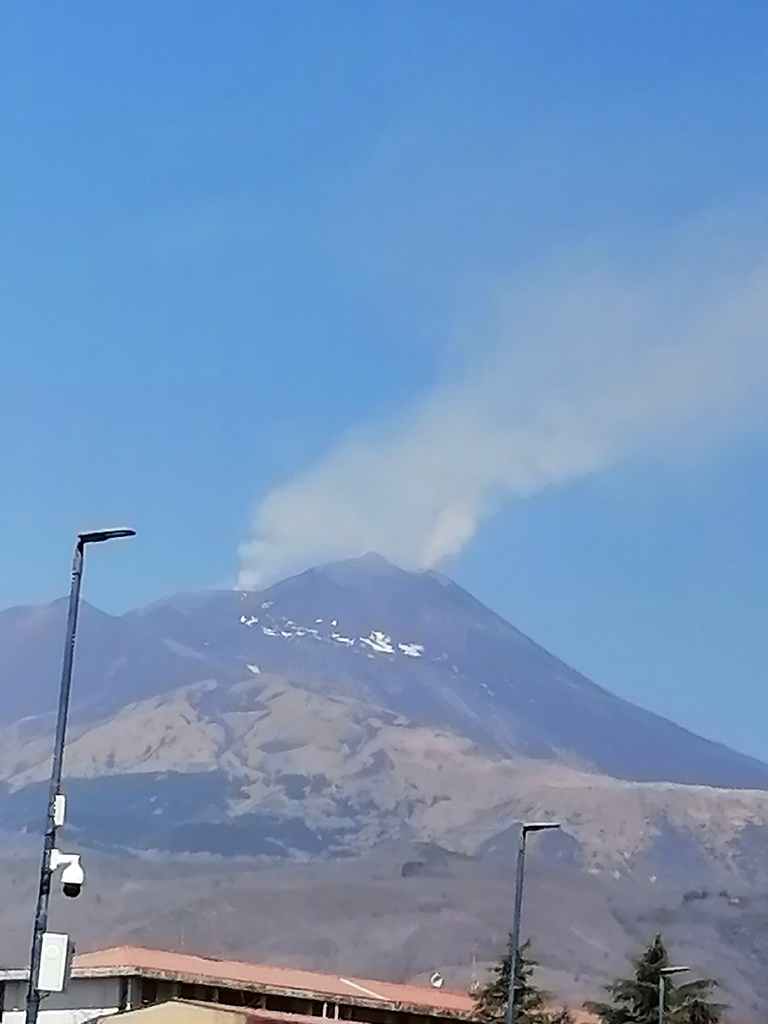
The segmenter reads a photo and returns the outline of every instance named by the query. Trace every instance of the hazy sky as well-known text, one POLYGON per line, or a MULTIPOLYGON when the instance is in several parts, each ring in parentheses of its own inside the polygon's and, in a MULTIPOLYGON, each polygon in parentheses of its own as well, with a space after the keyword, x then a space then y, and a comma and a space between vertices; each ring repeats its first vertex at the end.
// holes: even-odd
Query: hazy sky
POLYGON ((78 528, 127 523, 141 532, 136 542, 93 552, 85 589, 90 600, 116 611, 183 588, 265 580, 311 562, 375 547, 408 566, 448 557, 448 571, 528 633, 608 688, 767 759, 763 722, 768 714, 768 415, 768 77, 764 71, 768 8, 762 0, 572 0, 404 0, 256 0, 49 4, 32 1, 0 10, 0 109, 3 131, 0 279, 3 568, 0 605, 47 600, 66 589, 71 542, 78 528))

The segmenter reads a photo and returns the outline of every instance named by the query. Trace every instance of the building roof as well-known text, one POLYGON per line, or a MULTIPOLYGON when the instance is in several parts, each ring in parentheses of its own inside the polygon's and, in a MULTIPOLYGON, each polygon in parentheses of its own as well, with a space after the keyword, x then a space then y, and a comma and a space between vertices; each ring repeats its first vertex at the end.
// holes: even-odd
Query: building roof
POLYGON ((436 1015, 447 1014, 465 1017, 474 1006, 471 997, 461 992, 422 986, 363 979, 343 974, 330 974, 271 965, 210 958, 195 955, 128 946, 117 946, 75 956, 73 975, 82 977, 113 973, 146 975, 196 983, 302 995, 309 993, 363 1005, 397 1005, 436 1015))

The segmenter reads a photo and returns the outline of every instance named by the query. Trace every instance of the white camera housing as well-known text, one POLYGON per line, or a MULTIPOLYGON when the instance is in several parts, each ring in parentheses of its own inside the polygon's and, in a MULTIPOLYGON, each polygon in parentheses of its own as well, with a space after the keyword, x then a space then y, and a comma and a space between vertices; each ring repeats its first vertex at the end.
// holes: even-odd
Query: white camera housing
POLYGON ((75 854, 65 854, 55 849, 51 852, 50 863, 50 870, 54 872, 62 867, 61 880, 63 894, 70 898, 77 898, 81 893, 85 880, 85 873, 80 860, 80 856, 75 854))

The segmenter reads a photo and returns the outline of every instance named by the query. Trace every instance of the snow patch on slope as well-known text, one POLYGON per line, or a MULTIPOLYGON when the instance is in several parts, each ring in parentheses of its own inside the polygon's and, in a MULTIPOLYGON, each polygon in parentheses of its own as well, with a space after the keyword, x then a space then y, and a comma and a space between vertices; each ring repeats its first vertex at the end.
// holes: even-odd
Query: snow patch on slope
POLYGON ((335 618, 330 620, 325 633, 317 627, 323 627, 324 621, 321 617, 314 620, 314 626, 304 626, 287 617, 272 616, 268 612, 272 602, 266 602, 260 606, 267 613, 260 616, 242 614, 239 618, 240 623, 247 627, 258 627, 265 636, 281 638, 287 640, 298 638, 309 637, 315 640, 332 643, 348 648, 365 647, 369 653, 391 656, 401 655, 413 659, 422 657, 424 653, 424 645, 410 641, 394 641, 390 635, 381 630, 373 629, 365 636, 350 636, 338 631, 339 620, 335 618))

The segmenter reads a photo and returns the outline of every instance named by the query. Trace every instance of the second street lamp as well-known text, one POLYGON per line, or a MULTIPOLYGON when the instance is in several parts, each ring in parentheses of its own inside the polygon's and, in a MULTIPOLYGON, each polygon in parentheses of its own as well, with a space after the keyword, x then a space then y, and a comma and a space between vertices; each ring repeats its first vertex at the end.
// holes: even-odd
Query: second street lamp
POLYGON ((56 847, 57 832, 61 822, 61 788, 63 761, 69 708, 80 593, 86 545, 136 535, 132 529, 115 529, 85 532, 78 535, 73 558, 64 650, 55 730, 48 805, 46 818, 37 902, 34 922, 26 1007, 25 1024, 37 1024, 41 993, 37 987, 42 955, 43 940, 47 927, 52 871, 52 854, 56 847))
POLYGON ((510 976, 505 1019, 505 1024, 516 1024, 516 1002, 517 972, 519 955, 524 879, 525 858, 527 837, 529 833, 561 828, 558 822, 524 822, 521 826, 517 857, 513 921, 510 949, 510 976))
POLYGON ((666 1000, 666 978, 671 975, 687 972, 690 969, 686 966, 669 966, 660 968, 659 976, 658 997, 658 1024, 665 1024, 666 1000))

